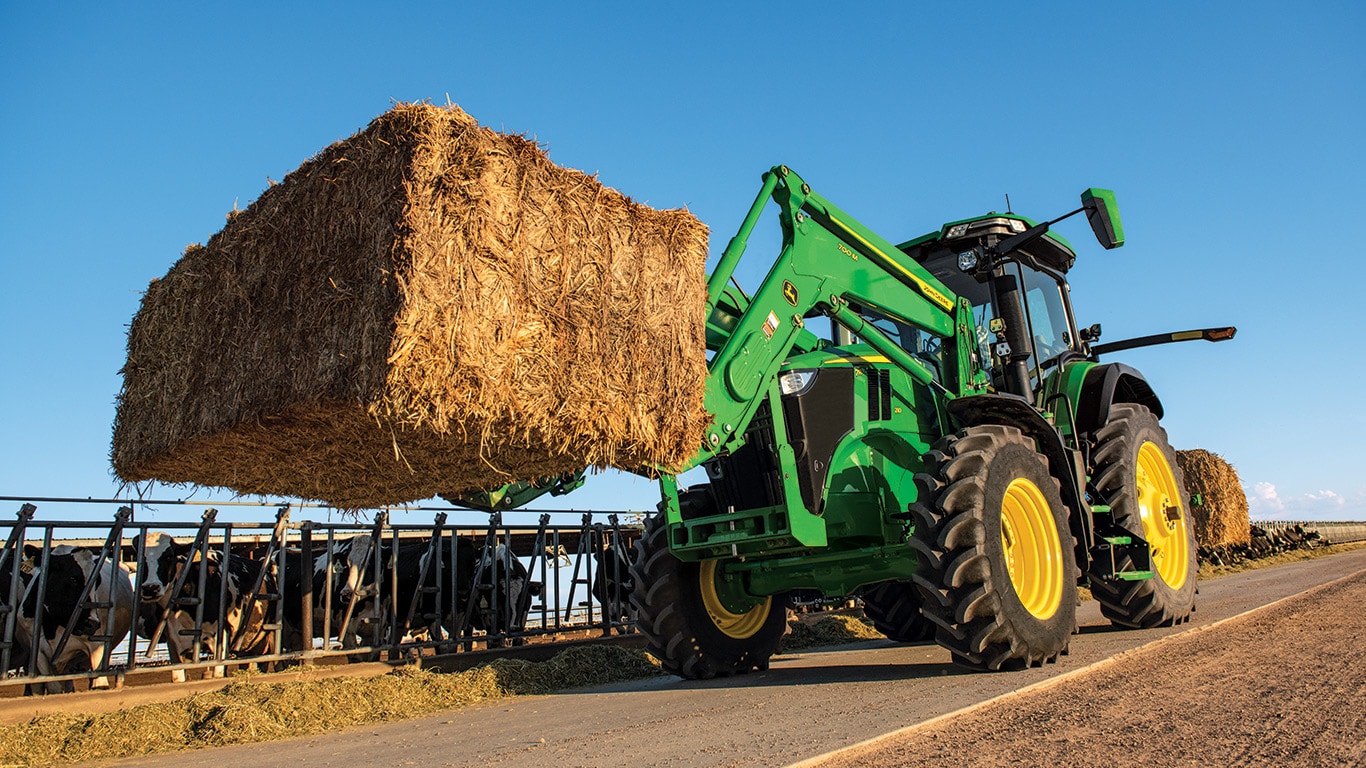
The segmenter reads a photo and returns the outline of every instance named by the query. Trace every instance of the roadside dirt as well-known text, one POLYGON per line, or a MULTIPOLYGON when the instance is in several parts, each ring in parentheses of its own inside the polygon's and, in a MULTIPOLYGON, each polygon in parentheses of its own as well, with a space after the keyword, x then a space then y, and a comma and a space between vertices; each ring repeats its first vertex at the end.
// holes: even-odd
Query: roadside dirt
POLYGON ((830 759, 809 761, 825 768, 900 766, 921 762, 936 766, 1215 765, 1341 766, 1366 764, 1366 573, 1355 574, 1247 615, 1126 653, 1085 672, 985 704, 970 712, 938 719, 864 747, 856 747, 830 759))

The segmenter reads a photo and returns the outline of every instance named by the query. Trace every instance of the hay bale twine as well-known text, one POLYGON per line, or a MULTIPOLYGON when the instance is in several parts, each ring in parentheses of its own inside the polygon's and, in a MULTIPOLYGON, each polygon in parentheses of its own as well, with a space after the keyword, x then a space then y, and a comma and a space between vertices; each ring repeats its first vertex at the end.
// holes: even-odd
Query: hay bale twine
POLYGON ((401 103, 355 135, 325 149, 237 214, 204 246, 191 246, 163 278, 152 282, 131 325, 113 436, 112 463, 119 478, 227 487, 241 494, 301 497, 351 509, 401 503, 592 467, 646 471, 679 466, 699 447, 704 429, 706 227, 685 210, 654 211, 580 172, 556 166, 531 139, 489 131, 456 107, 401 103))
POLYGON ((1176 450, 1178 464, 1183 473, 1185 487, 1191 497, 1191 510, 1194 516, 1197 542, 1199 546, 1208 547, 1230 544, 1247 544, 1250 540, 1249 506, 1246 495, 1235 469, 1219 455, 1203 449, 1176 450))

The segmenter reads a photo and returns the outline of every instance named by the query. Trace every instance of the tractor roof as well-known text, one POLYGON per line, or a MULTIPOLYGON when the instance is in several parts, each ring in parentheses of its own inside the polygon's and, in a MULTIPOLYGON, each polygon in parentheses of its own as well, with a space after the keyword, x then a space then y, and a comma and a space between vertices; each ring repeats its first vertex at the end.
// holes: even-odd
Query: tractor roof
MULTIPOLYGON (((1004 238, 1021 232, 1038 223, 1032 219, 1012 213, 999 214, 994 212, 962 220, 946 223, 939 229, 898 245, 898 249, 921 261, 940 250, 932 246, 939 244, 949 249, 953 243, 967 243, 983 236, 994 234, 1004 238)), ((1061 236, 1050 231, 1024 248, 1030 255, 1063 272, 1067 272, 1075 261, 1075 254, 1069 242, 1061 236)))

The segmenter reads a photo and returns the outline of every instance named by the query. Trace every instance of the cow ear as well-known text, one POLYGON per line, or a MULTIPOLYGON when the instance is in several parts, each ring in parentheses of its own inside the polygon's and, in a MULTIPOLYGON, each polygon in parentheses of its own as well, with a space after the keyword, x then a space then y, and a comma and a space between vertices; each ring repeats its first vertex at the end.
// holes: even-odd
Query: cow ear
POLYGON ((543 594, 544 590, 544 583, 539 581, 533 581, 528 584, 528 591, 531 596, 539 596, 543 594))
POLYGON ((186 559, 190 556, 193 545, 190 543, 181 543, 171 540, 170 542, 172 550, 177 558, 186 559))
POLYGON ((42 549, 33 545, 25 544, 23 550, 25 558, 31 560, 36 560, 42 555, 42 549))

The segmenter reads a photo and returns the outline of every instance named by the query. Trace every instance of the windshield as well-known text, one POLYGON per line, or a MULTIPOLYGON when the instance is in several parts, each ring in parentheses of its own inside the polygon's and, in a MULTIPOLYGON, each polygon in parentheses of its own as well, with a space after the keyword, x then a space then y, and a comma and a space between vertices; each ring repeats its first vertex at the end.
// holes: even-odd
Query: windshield
MULTIPOLYGON (((1037 369, 1075 346, 1075 338, 1063 294, 1064 286, 1051 275, 1013 261, 1005 269, 1013 273, 1024 287, 1026 320, 1029 324, 1035 351, 1029 362, 1031 374, 1037 376, 1037 369)), ((994 340, 988 330, 990 320, 998 316, 991 302, 989 284, 980 282, 958 269, 956 256, 951 254, 928 261, 924 266, 957 295, 967 298, 972 305, 977 336, 978 354, 984 368, 994 375, 1001 370, 1000 361, 994 357, 992 346, 994 340)))

